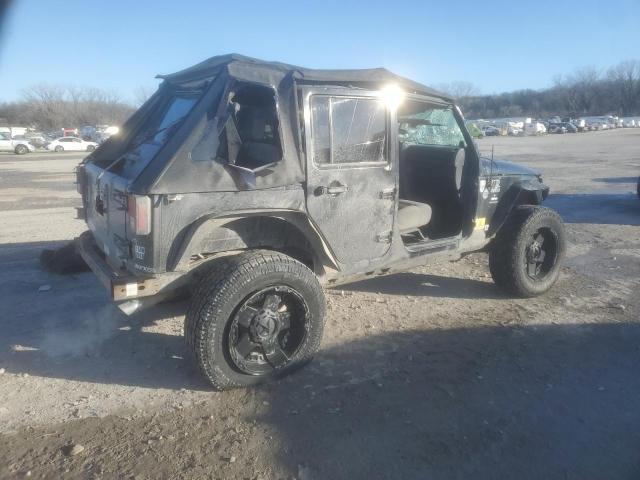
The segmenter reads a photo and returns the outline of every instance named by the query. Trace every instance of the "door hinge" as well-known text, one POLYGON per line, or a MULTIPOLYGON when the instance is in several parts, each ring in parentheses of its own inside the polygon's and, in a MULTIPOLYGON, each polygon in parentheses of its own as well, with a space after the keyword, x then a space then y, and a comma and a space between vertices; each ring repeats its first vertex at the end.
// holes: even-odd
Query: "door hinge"
POLYGON ((395 198, 396 192, 396 188, 395 187, 391 187, 391 188, 384 189, 380 192, 379 193, 379 198, 381 199, 394 200, 395 198))
POLYGON ((392 237, 392 231, 388 231, 388 232, 381 233, 377 235, 376 236, 376 242, 383 243, 391 243, 392 237))

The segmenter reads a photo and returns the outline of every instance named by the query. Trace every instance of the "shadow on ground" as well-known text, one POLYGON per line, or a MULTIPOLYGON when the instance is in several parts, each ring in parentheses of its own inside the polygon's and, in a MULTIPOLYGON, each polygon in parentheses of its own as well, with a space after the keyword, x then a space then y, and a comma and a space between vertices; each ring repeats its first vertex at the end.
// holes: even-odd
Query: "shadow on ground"
POLYGON ((338 288, 348 291, 353 291, 377 293, 393 295, 401 295, 424 296, 439 298, 484 299, 508 299, 491 281, 486 282, 470 279, 466 279, 411 272, 402 272, 381 277, 369 279, 344 285, 338 288))
POLYGON ((640 226, 640 200, 634 194, 551 194, 543 204, 558 211, 566 223, 586 223, 620 225, 640 226))
POLYGON ((67 242, 38 242, 32 243, 0 245, 0 266, 2 273, 0 279, 0 364, 10 373, 26 373, 30 375, 100 383, 175 389, 185 388, 210 390, 196 370, 186 351, 181 329, 174 331, 167 320, 185 314, 186 302, 161 304, 129 317, 123 314, 110 300, 105 289, 92 273, 58 275, 41 269, 38 259, 42 248, 59 248, 67 242))
POLYGON ((311 478, 465 479, 469 478, 570 479, 633 479, 640 477, 640 376, 636 375, 640 357, 640 326, 628 324, 581 325, 433 330, 394 333, 367 338, 322 352, 317 361, 285 382, 264 389, 270 394, 270 411, 256 418, 277 430, 286 449, 275 452, 278 461, 289 472, 307 471, 311 478))
MULTIPOLYGON (((37 259, 42 248, 60 248, 65 242, 8 244, 0 246, 0 267, 13 278, 11 282, 0 282, 0 311, 5 312, 0 321, 3 334, 0 338, 0 363, 10 373, 90 382, 155 388, 208 390, 185 346, 180 323, 171 319, 185 314, 187 301, 160 304, 129 317, 118 310, 109 299, 106 291, 92 273, 57 275, 41 269, 37 259)), ((345 290, 378 292, 390 294, 455 298, 506 298, 492 283, 407 272, 346 285, 345 290)))

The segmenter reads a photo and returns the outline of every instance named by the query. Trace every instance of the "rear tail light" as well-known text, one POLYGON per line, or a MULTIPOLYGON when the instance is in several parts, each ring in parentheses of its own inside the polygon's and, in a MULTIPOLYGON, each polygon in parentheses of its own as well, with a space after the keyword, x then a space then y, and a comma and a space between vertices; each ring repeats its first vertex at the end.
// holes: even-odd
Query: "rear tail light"
POLYGON ((150 233, 151 229, 151 200, 148 196, 130 195, 128 197, 127 209, 128 225, 131 235, 146 235, 150 233))

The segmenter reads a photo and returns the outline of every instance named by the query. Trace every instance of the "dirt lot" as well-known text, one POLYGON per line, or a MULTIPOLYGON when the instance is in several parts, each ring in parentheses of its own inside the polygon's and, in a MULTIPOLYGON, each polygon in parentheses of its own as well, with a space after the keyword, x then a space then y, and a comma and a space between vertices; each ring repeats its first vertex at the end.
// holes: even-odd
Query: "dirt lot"
POLYGON ((299 479, 412 478, 640 479, 640 202, 633 193, 640 170, 640 129, 528 138, 489 138, 479 141, 482 150, 539 169, 553 192, 547 203, 558 210, 566 220, 570 244, 567 263, 556 289, 539 299, 515 300, 505 296, 492 285, 485 255, 472 255, 460 261, 354 284, 328 292, 328 316, 323 349, 311 366, 276 384, 245 391, 213 393, 199 376, 184 349, 181 333, 184 304, 165 305, 128 318, 112 307, 92 273, 63 277, 41 271, 36 258, 44 245, 59 245, 85 229, 72 208, 78 204, 71 173, 80 156, 69 154, 0 155, 0 469, 0 478, 295 478, 299 479))

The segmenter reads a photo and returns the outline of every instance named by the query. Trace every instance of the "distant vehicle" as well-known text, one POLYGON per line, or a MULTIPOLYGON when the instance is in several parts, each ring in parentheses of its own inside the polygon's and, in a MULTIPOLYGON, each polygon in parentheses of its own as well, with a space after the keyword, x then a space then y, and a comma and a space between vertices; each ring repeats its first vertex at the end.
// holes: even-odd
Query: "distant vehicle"
POLYGON ((74 137, 78 135, 79 135, 78 129, 74 128, 62 128, 61 131, 62 137, 74 137))
POLYGON ((524 124, 524 133, 527 135, 541 135, 546 133, 547 131, 546 127, 540 122, 532 122, 524 124))
POLYGON ((485 136, 499 136, 500 134, 500 129, 494 126, 490 125, 482 128, 483 132, 485 136))
POLYGON ((570 122, 571 123, 576 126, 579 132, 583 132, 588 130, 585 119, 581 118, 579 119, 575 119, 570 122))
POLYGON ((567 133, 577 133, 579 128, 572 123, 568 122, 565 123, 562 123, 561 126, 564 127, 567 133))
POLYGON ((593 131, 598 131, 603 130, 608 128, 608 125, 603 122, 595 121, 590 123, 589 124, 589 129, 593 131))
POLYGON ((548 133, 555 134, 563 134, 567 132, 567 129, 561 124, 551 124, 549 127, 548 133))
POLYGON ((93 141, 100 144, 112 136, 118 133, 120 129, 116 126, 104 125, 97 125, 95 126, 85 126, 80 129, 80 136, 85 139, 89 141, 93 141))
POLYGON ((92 152, 99 146, 96 142, 89 142, 77 137, 66 136, 58 138, 47 144, 46 148, 55 152, 70 151, 85 151, 92 152))
POLYGON ((35 151, 35 147, 29 143, 26 139, 12 139, 9 133, 5 132, 0 132, 0 151, 9 152, 13 152, 20 155, 35 151))
POLYGON ((632 128, 637 126, 636 121, 633 119, 626 118, 628 119, 623 119, 623 127, 628 128, 632 128))
POLYGON ((49 140, 45 138, 44 134, 37 132, 28 132, 23 135, 15 136, 13 138, 27 141, 32 145, 37 148, 43 148, 49 140))
POLYGON ((507 132, 509 136, 518 136, 522 134, 523 133, 522 129, 515 127, 509 126, 507 132))

